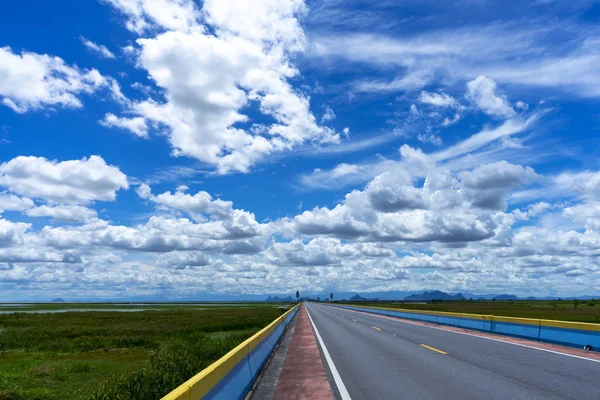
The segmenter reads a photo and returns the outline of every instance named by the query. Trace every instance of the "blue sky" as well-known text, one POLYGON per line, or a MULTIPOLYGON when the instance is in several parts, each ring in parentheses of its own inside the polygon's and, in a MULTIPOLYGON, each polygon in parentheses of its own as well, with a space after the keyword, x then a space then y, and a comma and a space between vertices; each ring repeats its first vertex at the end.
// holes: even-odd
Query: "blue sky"
POLYGON ((590 294, 600 291, 600 174, 598 128, 600 121, 600 3, 589 1, 420 1, 260 0, 250 5, 241 0, 128 0, 64 1, 59 5, 27 0, 4 5, 0 24, 0 301, 41 299, 188 298, 246 294, 342 291, 346 292, 442 290, 546 296, 590 294))

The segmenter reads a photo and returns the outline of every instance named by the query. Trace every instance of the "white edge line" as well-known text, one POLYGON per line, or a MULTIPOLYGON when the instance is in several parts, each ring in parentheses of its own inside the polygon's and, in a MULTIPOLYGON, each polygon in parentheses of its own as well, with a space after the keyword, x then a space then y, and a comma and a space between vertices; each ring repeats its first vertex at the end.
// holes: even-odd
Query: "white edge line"
POLYGON ((343 400, 352 400, 334 363, 321 337, 317 328, 312 319, 308 310, 308 308, 305 303, 306 311, 316 336, 324 354, 326 360, 329 368, 333 376, 336 385, 342 399, 343 400))
POLYGON ((370 312, 347 309, 343 308, 345 310, 353 312, 361 312, 377 318, 392 320, 396 320, 399 322, 428 328, 435 329, 458 334, 465 335, 482 339, 494 341, 508 344, 556 354, 579 359, 600 363, 600 360, 593 359, 584 357, 561 352, 527 345, 518 343, 515 343, 499 339, 482 336, 463 332, 459 332, 438 327, 424 325, 400 318, 400 317, 378 315, 370 312))

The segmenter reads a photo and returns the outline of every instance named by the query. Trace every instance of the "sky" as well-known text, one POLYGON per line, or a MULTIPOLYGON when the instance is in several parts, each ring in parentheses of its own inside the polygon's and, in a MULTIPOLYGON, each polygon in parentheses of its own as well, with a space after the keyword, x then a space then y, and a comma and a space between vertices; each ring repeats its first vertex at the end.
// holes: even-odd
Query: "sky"
POLYGON ((389 0, 65 0, 58 3, 24 0, 3 4, 0 20, 0 301, 128 299, 215 299, 223 296, 331 292, 442 291, 543 296, 591 295, 600 292, 600 158, 600 3, 593 1, 389 0))

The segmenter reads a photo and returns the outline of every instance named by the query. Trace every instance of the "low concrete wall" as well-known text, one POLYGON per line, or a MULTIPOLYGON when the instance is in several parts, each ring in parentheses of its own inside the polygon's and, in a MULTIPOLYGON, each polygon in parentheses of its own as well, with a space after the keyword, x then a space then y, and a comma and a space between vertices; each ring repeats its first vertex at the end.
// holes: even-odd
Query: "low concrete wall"
POLYGON ((297 305, 253 336, 245 341, 213 364, 181 385, 166 396, 161 400, 182 400, 219 399, 226 400, 243 399, 250 389, 286 328, 298 310, 299 305, 297 305))
POLYGON ((414 310, 365 306, 357 306, 335 305, 335 306, 354 310, 363 311, 395 317, 468 329, 499 334, 557 344, 580 348, 589 345, 596 351, 600 351, 600 324, 523 318, 503 317, 499 316, 414 310))

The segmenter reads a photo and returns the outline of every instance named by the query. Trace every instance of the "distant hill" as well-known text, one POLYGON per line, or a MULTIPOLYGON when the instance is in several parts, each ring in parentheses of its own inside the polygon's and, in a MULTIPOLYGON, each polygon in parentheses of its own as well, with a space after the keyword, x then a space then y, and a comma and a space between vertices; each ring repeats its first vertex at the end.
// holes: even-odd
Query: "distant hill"
POLYGON ((403 299, 406 301, 422 301, 443 300, 450 300, 455 301, 466 300, 462 294, 451 295, 447 293, 439 291, 429 291, 431 292, 426 292, 419 294, 415 294, 408 296, 403 299))
POLYGON ((378 298, 366 298, 361 296, 357 294, 357 295, 352 296, 349 300, 349 301, 358 302, 376 301, 380 301, 379 300, 378 298))
POLYGON ((291 296, 285 297, 286 298, 281 298, 277 296, 272 296, 274 297, 269 296, 265 301, 266 302, 292 302, 294 301, 291 296))
POLYGON ((52 299, 51 302, 55 302, 56 303, 61 302, 65 302, 65 300, 61 298, 54 298, 56 299, 52 299))
POLYGON ((501 294, 503 295, 498 295, 493 298, 497 301, 513 301, 520 300, 518 296, 513 295, 501 294))

